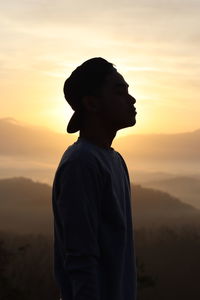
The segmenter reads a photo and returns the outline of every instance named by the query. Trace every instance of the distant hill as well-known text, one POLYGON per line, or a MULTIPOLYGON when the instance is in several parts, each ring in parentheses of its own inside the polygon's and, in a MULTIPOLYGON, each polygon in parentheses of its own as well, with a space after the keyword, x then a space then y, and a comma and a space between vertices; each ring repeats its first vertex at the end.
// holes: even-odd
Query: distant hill
POLYGON ((0 119, 0 141, 1 139, 0 155, 9 156, 15 156, 22 157, 27 159, 36 159, 42 162, 44 161, 55 162, 56 160, 66 147, 74 141, 74 136, 69 135, 65 134, 60 134, 52 131, 44 127, 41 127, 26 125, 14 119, 10 118, 0 119))
POLYGON ((200 169, 200 129, 192 132, 175 134, 152 134, 132 135, 121 137, 113 143, 121 154, 123 155, 128 164, 129 168, 133 173, 137 170, 156 172, 161 172, 184 175, 191 175, 195 174, 199 177, 200 169))
MULTIPOLYGON (((54 171, 59 161, 61 156, 67 147, 77 140, 77 135, 72 135, 65 133, 62 134, 54 132, 46 128, 28 125, 11 118, 0 119, 0 138, 1 142, 0 153, 0 178, 16 176, 24 176, 33 178, 41 181, 45 181, 51 184, 54 171)), ((159 172, 185 174, 186 175, 193 173, 199 176, 200 172, 200 129, 192 132, 176 134, 137 134, 121 137, 117 137, 113 142, 112 147, 116 150, 120 152, 125 159, 131 173, 137 170, 149 172, 159 172)))
MULTIPOLYGON (((53 218, 51 204, 51 187, 46 184, 35 182, 30 179, 21 177, 21 178, 0 179, 0 228, 4 231, 16 232, 21 234, 28 233, 33 233, 52 234, 53 230, 53 218)), ((132 188, 132 194, 133 198, 132 205, 132 210, 135 227, 158 227, 163 225, 172 226, 181 226, 186 224, 195 225, 200 225, 200 211, 182 202, 166 193, 147 188, 144 188, 138 185, 134 185, 132 188)))
MULTIPOLYGON (((200 129, 192 132, 173 134, 135 134, 116 138, 113 143, 113 147, 130 157, 137 159, 142 158, 146 160, 161 160, 165 159, 169 160, 179 159, 186 159, 192 161, 200 160, 199 152, 200 150, 200 129)), ((70 144, 74 142, 77 138, 75 135, 65 134, 61 134, 48 130, 50 129, 35 126, 25 125, 11 118, 0 119, 0 138, 2 142, 2 145, 0 149, 0 155, 4 155, 37 156, 43 158, 48 158, 52 159, 57 154, 61 152, 70 144)))
POLYGON ((51 200, 51 189, 48 185, 33 181, 27 178, 21 177, 17 178, 1 179, 0 182, 0 226, 1 230, 16 232, 20 234, 29 233, 40 233, 45 234, 49 233, 52 229, 52 222, 50 202, 51 200))
POLYGON ((183 202, 177 198, 172 196, 168 193, 157 190, 156 189, 143 187, 139 185, 132 185, 132 213, 134 217, 136 227, 142 227, 153 228, 163 226, 173 227, 178 226, 187 225, 200 226, 200 211, 192 206, 183 202))
POLYGON ((127 155, 133 155, 139 158, 142 158, 150 160, 151 159, 162 160, 163 158, 168 160, 171 159, 173 160, 178 159, 178 160, 182 159, 200 161, 200 154, 199 156, 200 148, 200 129, 191 132, 171 134, 138 134, 125 136, 120 138, 113 143, 118 146, 118 150, 126 152, 127 155))
POLYGON ((30 126, 17 121, 17 120, 10 118, 0 119, 0 138, 1 142, 0 153, 0 178, 10 177, 17 176, 15 177, 21 176, 33 178, 37 180, 51 184, 53 179, 54 173, 62 154, 69 144, 73 143, 74 140, 74 136, 53 132, 46 128, 34 126, 30 126))
POLYGON ((154 180, 145 182, 144 184, 146 187, 150 187, 164 191, 169 193, 172 195, 177 197, 181 199, 185 202, 190 203, 194 206, 200 209, 200 178, 198 178, 182 176, 183 177, 177 177, 159 180, 154 180))

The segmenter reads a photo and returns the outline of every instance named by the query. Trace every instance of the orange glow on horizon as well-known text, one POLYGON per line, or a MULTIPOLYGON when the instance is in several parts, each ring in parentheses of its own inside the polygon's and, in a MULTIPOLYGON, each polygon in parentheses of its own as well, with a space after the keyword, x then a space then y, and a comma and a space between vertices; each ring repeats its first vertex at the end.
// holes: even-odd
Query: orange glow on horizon
POLYGON ((200 73, 197 62, 199 60, 198 41, 192 37, 199 36, 200 21, 198 12, 200 8, 200 4, 186 0, 181 6, 181 12, 179 12, 180 1, 176 0, 169 3, 157 0, 143 1, 136 3, 128 1, 126 7, 118 1, 114 7, 109 2, 105 5, 95 4, 88 0, 83 4, 80 0, 76 5, 71 2, 69 11, 67 2, 59 1, 46 9, 45 5, 37 1, 25 2, 20 3, 14 0, 11 8, 6 1, 2 7, 1 46, 1 59, 2 63, 0 75, 1 79, 0 90, 2 96, 0 118, 12 117, 17 120, 38 126, 45 126, 54 131, 64 133, 69 119, 73 112, 66 103, 63 94, 63 85, 64 81, 76 67, 91 57, 101 56, 113 63, 128 83, 130 92, 136 99, 137 122, 134 127, 119 131, 117 135, 125 135, 135 133, 173 133, 191 131, 200 128, 199 118, 200 112, 200 105, 199 100, 200 88, 198 80, 200 73), (77 18, 72 17, 74 12, 77 18))

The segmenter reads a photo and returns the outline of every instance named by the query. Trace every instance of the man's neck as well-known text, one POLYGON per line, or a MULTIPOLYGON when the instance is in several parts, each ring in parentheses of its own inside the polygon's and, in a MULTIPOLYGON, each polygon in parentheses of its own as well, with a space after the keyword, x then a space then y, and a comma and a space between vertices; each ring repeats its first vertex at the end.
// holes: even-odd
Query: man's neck
POLYGON ((113 133, 106 132, 106 133, 101 130, 100 131, 96 131, 89 129, 91 130, 87 130, 81 129, 80 132, 79 137, 87 139, 89 141, 94 144, 98 146, 106 149, 110 149, 114 138, 116 134, 116 132, 111 132, 113 133))

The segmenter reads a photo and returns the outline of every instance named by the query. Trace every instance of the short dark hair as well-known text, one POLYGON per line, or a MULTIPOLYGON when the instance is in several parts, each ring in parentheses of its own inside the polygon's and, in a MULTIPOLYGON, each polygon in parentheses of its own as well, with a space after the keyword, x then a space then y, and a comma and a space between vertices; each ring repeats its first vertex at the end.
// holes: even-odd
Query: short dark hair
POLYGON ((74 111, 80 108, 81 104, 81 100, 84 96, 93 95, 99 95, 99 94, 104 83, 107 75, 113 72, 113 71, 117 71, 113 64, 104 59, 100 57, 97 57, 89 59, 75 69, 71 74, 69 78, 65 81, 64 86, 64 92, 65 98, 68 102, 74 111))

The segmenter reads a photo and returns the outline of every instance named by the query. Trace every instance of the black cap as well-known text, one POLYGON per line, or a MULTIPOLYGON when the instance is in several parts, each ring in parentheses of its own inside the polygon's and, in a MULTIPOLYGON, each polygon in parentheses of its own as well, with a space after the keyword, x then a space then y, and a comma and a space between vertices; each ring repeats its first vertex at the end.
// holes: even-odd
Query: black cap
POLYGON ((64 92, 65 98, 73 110, 75 111, 72 116, 68 124, 67 129, 67 133, 72 133, 77 132, 81 128, 82 104, 82 97, 89 95, 95 95, 99 90, 102 86, 105 80, 106 75, 116 70, 113 66, 113 64, 100 57, 96 57, 86 61, 81 65, 76 68, 71 74, 69 78, 65 81, 64 86, 64 92))

